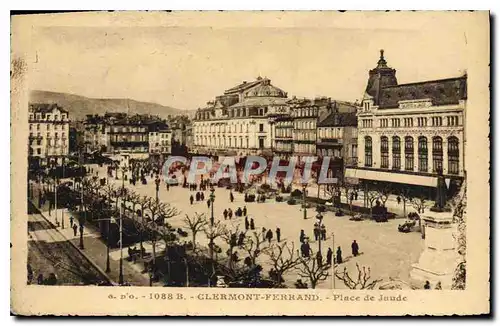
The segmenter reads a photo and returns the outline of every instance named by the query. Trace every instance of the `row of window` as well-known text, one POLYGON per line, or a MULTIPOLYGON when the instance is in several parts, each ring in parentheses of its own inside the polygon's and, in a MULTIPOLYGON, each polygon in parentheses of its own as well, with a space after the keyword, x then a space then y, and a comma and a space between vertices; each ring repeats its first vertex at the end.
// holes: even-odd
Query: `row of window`
MULTIPOLYGON (((56 131, 53 135, 55 139, 58 139, 59 137, 59 133, 57 132, 56 131)), ((50 133, 48 131, 46 134, 46 138, 52 138, 50 133)), ((61 138, 66 138, 66 133, 64 132, 61 133, 61 138)), ((42 137, 41 132, 37 132, 36 137, 42 137)), ((34 133, 32 132, 30 132, 29 136, 30 138, 34 137, 34 133)))
POLYGON ((291 128, 282 128, 280 129, 276 129, 275 133, 275 137, 280 138, 292 138, 293 135, 292 130, 291 128))
POLYGON ((294 151, 300 153, 316 153, 316 148, 315 144, 307 144, 299 143, 294 145, 294 151))
POLYGON ((373 123, 372 119, 362 119, 361 122, 361 126, 364 128, 371 128, 373 127, 373 123))
POLYGON ((312 131, 297 131, 294 133, 293 134, 293 139, 295 140, 299 140, 316 141, 316 131, 314 130, 312 131))
MULTIPOLYGON (((62 155, 67 154, 67 150, 64 148, 52 148, 46 150, 46 155, 62 155)), ((42 155, 42 149, 40 148, 35 149, 31 148, 29 150, 29 156, 38 155, 42 155)))
POLYGON ((316 108, 300 108, 296 109, 293 109, 291 112, 291 116, 294 117, 304 117, 317 116, 318 114, 318 109, 316 108))
MULTIPOLYGON (((459 126, 459 116, 446 116, 447 126, 459 126)), ((443 117, 430 117, 431 126, 443 126, 443 117)), ((416 119, 418 127, 423 127, 427 126, 428 118, 424 117, 417 117, 416 119)), ((391 127, 396 128, 401 127, 401 118, 390 118, 391 127)), ((403 127, 414 127, 414 118, 403 118, 403 127)), ((379 121, 379 127, 384 128, 389 127, 389 118, 380 118, 379 121)), ((371 119, 363 119, 362 122, 362 128, 370 128, 372 124, 371 123, 371 119)))
MULTIPOLYGON (((52 119, 52 114, 46 114, 45 116, 45 120, 48 121, 65 121, 67 118, 67 114, 61 114, 61 116, 60 116, 57 114, 56 113, 53 117, 55 118, 52 119), (61 119, 58 118, 60 117, 61 119)), ((34 120, 34 119, 36 115, 36 120, 42 120, 42 114, 40 113, 35 114, 31 113, 29 115, 29 120, 34 120)))
MULTIPOLYGON (((448 146, 447 150, 448 158, 448 174, 459 174, 459 141, 457 137, 452 136, 448 138, 448 146)), ((433 170, 435 172, 443 170, 443 141, 441 137, 437 136, 432 138, 432 148, 433 170)), ((422 136, 418 138, 418 172, 428 172, 428 141, 426 137, 422 136)), ((404 137, 405 170, 410 171, 414 171, 414 139, 410 136, 404 137)), ((392 169, 397 170, 401 170, 401 141, 400 137, 394 136, 392 139, 392 169)), ((389 168, 389 138, 383 135, 380 140, 381 163, 380 168, 389 168)), ((369 136, 365 136, 365 166, 370 167, 373 165, 373 157, 372 138, 369 136)))
MULTIPOLYGON (((243 124, 235 123, 237 124, 220 125, 216 125, 212 124, 197 126, 195 128, 195 133, 199 133, 201 134, 205 133, 232 132, 248 132, 249 130, 249 124, 243 124)), ((258 131, 261 132, 265 132, 264 123, 260 123, 258 131)))
POLYGON ((322 128, 318 130, 318 134, 319 138, 326 138, 337 139, 341 139, 343 136, 342 128, 322 128))
POLYGON ((294 124, 294 128, 297 129, 316 129, 316 121, 295 121, 294 124))
MULTIPOLYGON (((54 130, 65 130, 66 128, 65 126, 61 124, 62 125, 57 124, 45 123, 47 124, 42 124, 45 125, 47 130, 51 130, 52 127, 52 125, 54 130)), ((41 124, 37 123, 38 124, 29 124, 29 130, 41 130, 42 125, 41 124)))
POLYGON ((121 127, 117 126, 113 126, 115 127, 110 127, 110 131, 114 133, 119 133, 124 132, 122 133, 133 132, 137 132, 139 133, 146 132, 146 127, 131 127, 123 126, 121 127))

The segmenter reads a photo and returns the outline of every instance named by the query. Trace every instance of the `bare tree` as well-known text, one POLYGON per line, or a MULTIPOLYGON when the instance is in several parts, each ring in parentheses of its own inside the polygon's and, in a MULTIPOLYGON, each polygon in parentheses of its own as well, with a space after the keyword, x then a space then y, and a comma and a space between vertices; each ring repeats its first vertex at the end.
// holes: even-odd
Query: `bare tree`
POLYGON ((346 203, 349 205, 350 209, 350 213, 352 216, 353 212, 352 207, 353 198, 356 192, 356 190, 354 186, 350 184, 346 183, 344 183, 342 184, 342 188, 344 191, 344 195, 346 199, 346 203))
POLYGON ((382 204, 385 208, 385 203, 386 203, 391 193, 391 189, 389 186, 385 185, 386 186, 383 186, 378 189, 377 190, 379 194, 379 198, 382 203, 382 204))
POLYGON ((273 268, 276 273, 277 280, 279 285, 281 285, 282 276, 288 271, 296 267, 300 262, 300 258, 298 254, 294 248, 294 243, 292 242, 291 246, 288 245, 286 241, 281 243, 274 244, 268 248, 263 251, 269 258, 272 264, 273 268))
POLYGON ((297 255, 299 258, 299 263, 296 267, 297 271, 298 271, 298 275, 304 278, 308 278, 311 284, 311 288, 315 289, 319 282, 326 280, 329 275, 329 271, 330 265, 323 264, 319 265, 317 259, 313 258, 302 258, 297 251, 297 255))
POLYGON ((178 213, 177 209, 173 207, 168 204, 163 203, 153 200, 149 200, 148 208, 151 213, 151 221, 148 223, 150 228, 150 241, 152 242, 153 256, 153 266, 155 265, 156 257, 156 246, 158 239, 162 234, 162 228, 158 228, 158 225, 164 225, 166 219, 176 216, 178 213))
POLYGON ((235 229, 227 228, 226 227, 221 237, 226 243, 229 247, 228 252, 229 257, 228 266, 230 270, 233 270, 234 265, 233 256, 233 252, 235 247, 237 247, 239 232, 240 234, 239 226, 237 225, 235 229))
POLYGON ((370 218, 373 218, 373 206, 374 202, 380 198, 380 194, 379 192, 375 190, 372 190, 367 193, 367 201, 369 205, 370 211, 370 218))
POLYGON ((356 263, 357 273, 357 279, 354 280, 349 274, 346 266, 342 273, 336 272, 335 275, 336 278, 343 281, 346 286, 350 289, 370 290, 374 288, 377 284, 383 280, 380 279, 371 280, 371 272, 370 267, 366 268, 364 265, 361 269, 358 263, 356 263))
POLYGON ((243 249, 248 253, 248 257, 250 257, 251 262, 252 266, 256 266, 256 260, 259 255, 264 248, 261 248, 261 244, 265 244, 265 239, 260 236, 260 234, 254 231, 252 234, 247 236, 244 245, 243 244, 243 249))
POLYGON ((403 212, 405 219, 407 215, 406 212, 406 203, 410 202, 411 200, 410 192, 408 188, 402 188, 398 193, 398 195, 403 203, 403 212))
POLYGON ((421 195, 422 196, 412 198, 411 201, 412 206, 417 210, 418 214, 419 230, 422 231, 422 224, 421 220, 420 213, 423 213, 426 206, 426 201, 425 197, 421 195))
POLYGON ((190 217, 187 213, 185 216, 184 220, 183 220, 186 225, 190 230, 192 234, 193 250, 193 252, 196 248, 196 237, 197 233, 203 230, 208 223, 208 222, 204 213, 199 213, 195 212, 194 216, 190 217))
POLYGON ((225 228, 223 224, 222 225, 220 221, 215 221, 213 224, 207 223, 203 229, 204 232, 209 241, 209 252, 210 258, 213 262, 214 250, 215 240, 220 237, 225 233, 225 228))

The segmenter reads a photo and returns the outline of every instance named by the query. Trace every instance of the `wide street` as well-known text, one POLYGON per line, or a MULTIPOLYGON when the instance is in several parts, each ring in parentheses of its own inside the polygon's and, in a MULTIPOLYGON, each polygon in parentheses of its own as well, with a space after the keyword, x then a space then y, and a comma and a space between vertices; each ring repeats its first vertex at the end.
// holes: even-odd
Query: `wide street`
MULTIPOLYGON (((340 265, 337 269, 342 271, 345 265, 352 276, 357 274, 355 264, 362 266, 370 267, 372 278, 397 279, 408 282, 411 265, 417 261, 423 249, 423 242, 420 233, 399 233, 396 227, 404 221, 398 218, 385 223, 377 223, 373 221, 350 221, 349 216, 337 217, 331 212, 325 212, 323 222, 326 227, 328 236, 326 242, 322 242, 323 257, 325 257, 327 248, 341 246, 344 260, 351 256, 351 244, 354 239, 359 243, 361 255, 340 265)), ((307 220, 303 219, 300 203, 296 205, 289 205, 285 202, 279 203, 269 199, 266 203, 244 203, 243 194, 234 192, 235 202, 230 203, 228 190, 221 188, 216 188, 215 193, 214 217, 229 227, 235 228, 239 225, 239 230, 245 230, 243 217, 225 221, 222 214, 223 210, 230 208, 234 211, 238 208, 246 205, 249 218, 254 218, 256 230, 260 235, 262 227, 271 228, 274 234, 276 227, 280 227, 282 241, 293 242, 296 249, 300 244, 299 239, 300 229, 304 230, 311 240, 311 249, 316 252, 319 244, 314 241, 313 230, 313 225, 316 221, 316 212, 312 208, 307 210, 307 220)), ((205 214, 210 218, 210 211, 206 202, 209 196, 210 191, 205 191, 205 201, 190 205, 189 196, 196 193, 180 186, 170 187, 169 192, 162 181, 159 193, 159 201, 175 206, 181 213, 167 221, 175 228, 181 228, 185 231, 190 231, 183 221, 186 214, 191 216, 196 212, 205 214)), ((143 185, 138 182, 134 187, 126 180, 124 185, 143 197, 145 195, 154 198, 156 194, 154 180, 148 177, 148 185, 143 185)), ((294 271, 285 275, 286 285, 292 286, 297 277, 294 271)), ((270 268, 267 256, 262 254, 258 260, 267 272, 270 268)), ((99 171, 99 177, 106 177, 106 168, 93 165, 94 172, 99 171)), ((205 246, 208 240, 201 231, 195 240, 205 246)), ((318 285, 318 288, 331 288, 331 282, 330 278, 318 285)), ((109 182, 117 186, 122 186, 122 180, 109 177, 109 182)), ((223 248, 223 254, 227 248, 221 239, 216 239, 216 244, 223 248)), ((336 288, 345 288, 341 281, 336 279, 336 288)), ((240 259, 245 259, 245 254, 242 250, 239 254, 240 259)), ((276 242, 275 234, 272 243, 276 242)), ((113 256, 120 253, 114 251, 113 256)), ((186 240, 192 240, 190 236, 186 240)))

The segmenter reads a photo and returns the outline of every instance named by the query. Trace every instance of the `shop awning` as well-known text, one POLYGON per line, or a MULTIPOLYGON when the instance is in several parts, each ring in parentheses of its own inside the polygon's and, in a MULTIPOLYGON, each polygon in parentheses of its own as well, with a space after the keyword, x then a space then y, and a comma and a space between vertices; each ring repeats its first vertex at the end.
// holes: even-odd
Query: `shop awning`
POLYGON ((345 172, 345 177, 366 180, 381 181, 397 183, 414 185, 432 187, 437 187, 437 177, 431 176, 411 174, 409 173, 400 173, 392 171, 372 170, 351 168, 347 168, 345 172))

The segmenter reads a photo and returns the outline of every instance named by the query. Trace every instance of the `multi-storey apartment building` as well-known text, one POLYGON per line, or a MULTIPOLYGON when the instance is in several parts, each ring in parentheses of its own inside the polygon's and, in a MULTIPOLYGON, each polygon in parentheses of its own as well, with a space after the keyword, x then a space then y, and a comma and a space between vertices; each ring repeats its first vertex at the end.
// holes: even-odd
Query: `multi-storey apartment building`
POLYGON ((341 105, 352 112, 341 112, 337 109, 333 109, 326 117, 317 123, 317 155, 319 158, 330 157, 330 168, 332 171, 331 175, 341 178, 343 175, 345 165, 351 165, 357 162, 357 121, 356 112, 351 110, 356 106, 348 103, 335 103, 341 105))
POLYGON ((53 163, 62 164, 69 153, 69 113, 61 107, 56 104, 29 104, 29 159, 42 167, 53 163))
POLYGON ((109 154, 126 154, 131 158, 146 158, 151 154, 163 154, 171 152, 172 135, 165 122, 154 116, 144 115, 136 115, 130 116, 125 113, 107 113, 103 116, 88 116, 84 124, 84 139, 86 150, 91 152, 98 151, 109 154))
POLYGON ((362 104, 358 111, 358 164, 356 169, 348 169, 347 174, 365 181, 386 182, 396 185, 411 185, 432 188, 437 187, 437 177, 441 172, 445 177, 450 188, 456 188, 464 177, 464 117, 467 99, 467 76, 403 84, 398 84, 395 70, 388 67, 382 51, 376 68, 370 70, 368 82, 362 104))
POLYGON ((269 117, 282 110, 286 110, 287 93, 272 85, 270 79, 258 77, 256 81, 243 83, 225 91, 223 95, 216 97, 215 101, 208 102, 206 108, 198 109, 193 123, 194 143, 194 151, 201 154, 222 155, 246 155, 271 153, 272 141, 272 130, 269 117))
POLYGON ((317 119, 327 114, 331 108, 332 103, 330 98, 322 97, 323 98, 309 99, 304 99, 294 98, 287 103, 290 107, 291 116, 293 120, 293 143, 294 155, 297 155, 299 158, 303 156, 316 156, 317 128, 317 119))
POLYGON ((149 135, 148 139, 149 143, 149 154, 151 155, 164 156, 171 153, 172 137, 172 133, 169 129, 165 122, 157 122, 149 124, 149 135))

